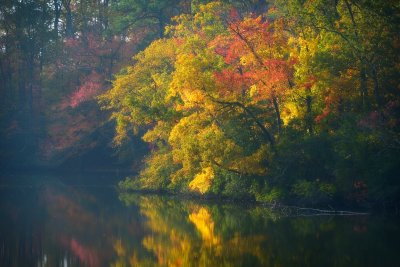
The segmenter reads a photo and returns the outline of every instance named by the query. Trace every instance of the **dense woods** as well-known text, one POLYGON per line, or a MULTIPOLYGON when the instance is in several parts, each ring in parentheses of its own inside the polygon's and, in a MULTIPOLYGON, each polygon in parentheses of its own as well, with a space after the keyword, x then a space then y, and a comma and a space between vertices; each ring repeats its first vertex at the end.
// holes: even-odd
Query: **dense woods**
POLYGON ((110 147, 112 132, 115 127, 114 148, 121 162, 134 162, 139 174, 121 182, 121 188, 128 189, 242 198, 272 203, 293 203, 305 205, 336 203, 341 205, 392 206, 400 202, 400 115, 399 83, 400 7, 399 1, 335 0, 248 1, 122 0, 85 1, 71 0, 38 1, 4 1, 0 4, 1 130, 2 161, 12 158, 13 167, 20 164, 54 166, 89 153, 113 153, 110 147))

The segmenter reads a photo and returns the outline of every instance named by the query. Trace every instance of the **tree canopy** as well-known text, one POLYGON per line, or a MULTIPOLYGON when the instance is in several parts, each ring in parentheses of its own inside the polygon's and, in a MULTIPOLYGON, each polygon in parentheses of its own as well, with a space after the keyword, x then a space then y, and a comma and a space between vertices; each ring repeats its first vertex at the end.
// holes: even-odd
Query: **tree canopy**
POLYGON ((142 140, 151 144, 152 149, 139 176, 122 183, 128 188, 193 192, 241 197, 246 196, 265 201, 275 201, 296 199, 306 202, 352 199, 350 201, 397 201, 399 189, 397 158, 399 147, 398 121, 399 99, 398 54, 399 6, 393 1, 306 1, 277 1, 266 10, 256 13, 222 1, 215 1, 198 5, 192 12, 176 16, 166 28, 164 37, 154 41, 134 58, 135 63, 117 75, 112 88, 100 97, 103 108, 112 110, 112 116, 117 122, 117 144, 132 129, 137 132, 137 128, 146 129, 142 140))
MULTIPOLYGON (((72 0, 25 0, 21 1, 1 1, 0 6, 0 133, 1 165, 17 168, 24 166, 59 166, 70 160, 78 163, 86 155, 98 155, 106 163, 113 153, 110 143, 115 146, 119 161, 134 165, 138 175, 123 182, 121 186, 128 189, 161 190, 210 196, 224 196, 254 199, 267 202, 326 203, 330 202, 374 204, 399 202, 399 167, 399 89, 400 7, 397 1, 335 0, 246 1, 240 0, 176 0, 170 1, 114 0, 94 1, 72 0), (117 132, 111 143, 113 129, 117 132)), ((90 159, 77 165, 89 165, 90 159)))

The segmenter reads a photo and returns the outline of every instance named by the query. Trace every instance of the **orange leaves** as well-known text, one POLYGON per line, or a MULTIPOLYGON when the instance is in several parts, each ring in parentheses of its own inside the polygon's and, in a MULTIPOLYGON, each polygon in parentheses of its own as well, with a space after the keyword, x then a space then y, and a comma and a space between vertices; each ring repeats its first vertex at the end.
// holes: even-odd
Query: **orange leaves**
POLYGON ((308 75, 306 79, 303 83, 304 88, 307 90, 311 90, 312 86, 316 83, 317 79, 314 75, 308 75))
POLYGON ((228 23, 228 29, 231 33, 238 41, 240 40, 244 41, 244 38, 250 42, 255 43, 263 40, 267 44, 272 44, 273 39, 272 38, 272 33, 270 29, 271 24, 260 16, 257 17, 248 17, 242 20, 234 19, 230 19, 228 23))
MULTIPOLYGON (((289 57, 287 37, 280 32, 276 32, 274 23, 265 20, 260 16, 241 19, 235 9, 218 11, 222 5, 219 1, 205 5, 201 5, 198 12, 192 15, 182 15, 174 19, 176 25, 168 27, 170 37, 153 43, 136 57, 137 62, 127 73, 118 76, 113 88, 106 98, 118 109, 116 113, 128 114, 132 119, 131 125, 149 125, 148 131, 143 137, 146 142, 156 143, 160 150, 154 150, 147 168, 141 175, 143 186, 156 185, 161 174, 168 179, 170 188, 183 188, 204 194, 213 188, 214 179, 221 179, 217 175, 222 169, 226 172, 248 175, 266 175, 265 160, 269 147, 263 144, 264 140, 273 144, 274 136, 266 129, 275 127, 269 118, 275 116, 279 129, 281 122, 279 106, 289 86, 288 82, 293 74, 293 64, 289 57), (161 153, 168 154, 171 166, 167 166, 156 157, 161 153)), ((124 123, 120 122, 120 127, 129 128, 124 123)))
POLYGON ((225 96, 234 93, 238 97, 243 96, 252 89, 251 95, 256 101, 268 99, 273 95, 279 95, 287 89, 289 80, 293 72, 293 62, 289 61, 284 52, 287 42, 286 38, 280 33, 274 31, 274 24, 264 20, 260 17, 250 17, 240 20, 233 12, 227 26, 228 34, 217 36, 208 46, 214 49, 215 53, 223 57, 224 61, 227 65, 225 69, 215 73, 220 96, 225 96))
POLYGON ((253 61, 259 60, 260 55, 257 55, 259 49, 263 46, 268 46, 273 43, 272 34, 270 30, 270 24, 262 19, 261 16, 256 18, 246 18, 243 20, 239 20, 238 16, 232 15, 231 16, 227 23, 227 28, 228 34, 217 36, 210 44, 210 46, 215 48, 216 53, 221 55, 224 57, 225 63, 232 64, 240 62, 240 59, 247 54, 253 56, 253 61))
POLYGON ((290 66, 286 60, 285 59, 281 59, 277 58, 279 59, 269 59, 263 62, 265 67, 264 71, 259 74, 263 75, 258 78, 262 79, 264 77, 265 80, 266 78, 268 83, 275 86, 276 87, 280 87, 279 85, 283 84, 287 86, 287 82, 290 77, 292 71, 290 66))
POLYGON ((232 70, 230 69, 226 69, 215 73, 215 77, 218 88, 220 88, 219 93, 220 97, 226 97, 243 94, 252 84, 252 80, 251 73, 243 73, 243 71, 240 67, 232 70))

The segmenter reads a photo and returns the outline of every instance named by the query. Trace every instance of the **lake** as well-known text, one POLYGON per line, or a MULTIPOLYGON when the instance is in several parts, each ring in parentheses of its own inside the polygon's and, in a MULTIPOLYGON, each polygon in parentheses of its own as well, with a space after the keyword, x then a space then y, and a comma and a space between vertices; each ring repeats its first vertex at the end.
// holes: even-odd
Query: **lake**
POLYGON ((44 266, 56 267, 79 266, 224 266, 400 266, 400 241, 399 220, 395 218, 368 215, 364 216, 289 216, 277 213, 266 207, 179 199, 174 197, 151 195, 119 195, 114 184, 124 176, 116 174, 71 174, 55 175, 37 173, 33 174, 3 174, 0 183, 0 267, 44 266))

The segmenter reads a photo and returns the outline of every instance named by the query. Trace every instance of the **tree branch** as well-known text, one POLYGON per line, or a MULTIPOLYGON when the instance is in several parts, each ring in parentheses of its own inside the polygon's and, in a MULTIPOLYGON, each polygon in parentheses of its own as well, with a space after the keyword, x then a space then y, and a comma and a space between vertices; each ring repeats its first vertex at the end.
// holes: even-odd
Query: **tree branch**
POLYGON ((270 144, 272 146, 276 145, 275 144, 275 141, 273 137, 263 124, 259 121, 253 112, 247 107, 243 104, 237 101, 231 102, 218 100, 209 95, 208 95, 213 102, 223 105, 230 106, 235 106, 240 108, 246 112, 254 121, 258 127, 259 127, 263 134, 265 138, 270 144))

